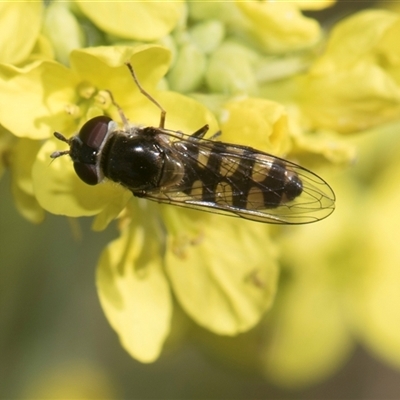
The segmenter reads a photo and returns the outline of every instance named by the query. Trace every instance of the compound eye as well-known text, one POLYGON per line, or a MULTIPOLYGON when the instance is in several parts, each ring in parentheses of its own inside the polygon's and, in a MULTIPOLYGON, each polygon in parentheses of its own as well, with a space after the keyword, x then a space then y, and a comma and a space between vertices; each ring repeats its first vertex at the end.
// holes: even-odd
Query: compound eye
POLYGON ((98 175, 95 165, 88 164, 84 164, 79 162, 74 162, 74 168, 76 173, 80 179, 84 182, 89 185, 95 185, 99 183, 100 182, 100 178, 98 175))
POLYGON ((84 124, 80 130, 78 135, 82 142, 96 151, 100 149, 103 142, 107 134, 109 122, 111 121, 111 118, 104 116, 98 116, 91 119, 84 124))

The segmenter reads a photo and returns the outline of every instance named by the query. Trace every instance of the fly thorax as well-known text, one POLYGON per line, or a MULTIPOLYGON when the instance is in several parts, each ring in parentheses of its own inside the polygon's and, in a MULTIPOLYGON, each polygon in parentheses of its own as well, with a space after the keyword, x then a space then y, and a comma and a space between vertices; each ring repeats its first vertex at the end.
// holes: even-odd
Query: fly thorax
POLYGON ((102 166, 105 176, 114 181, 122 184, 133 192, 138 191, 146 191, 151 190, 158 186, 162 175, 164 160, 164 153, 152 138, 136 136, 130 137, 123 134, 117 134, 110 138, 102 154, 102 166))

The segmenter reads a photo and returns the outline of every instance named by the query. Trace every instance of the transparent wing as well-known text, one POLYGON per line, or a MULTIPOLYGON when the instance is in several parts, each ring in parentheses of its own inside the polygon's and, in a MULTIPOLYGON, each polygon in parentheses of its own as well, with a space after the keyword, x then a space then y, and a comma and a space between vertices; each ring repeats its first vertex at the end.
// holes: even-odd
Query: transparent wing
POLYGON ((178 140, 169 142, 170 147, 185 167, 185 173, 179 183, 156 191, 143 193, 142 197, 159 202, 197 209, 214 213, 229 215, 262 222, 278 224, 304 224, 318 221, 327 217, 335 210, 335 196, 329 185, 321 178, 312 172, 286 160, 259 151, 249 147, 201 139, 180 135, 178 140))

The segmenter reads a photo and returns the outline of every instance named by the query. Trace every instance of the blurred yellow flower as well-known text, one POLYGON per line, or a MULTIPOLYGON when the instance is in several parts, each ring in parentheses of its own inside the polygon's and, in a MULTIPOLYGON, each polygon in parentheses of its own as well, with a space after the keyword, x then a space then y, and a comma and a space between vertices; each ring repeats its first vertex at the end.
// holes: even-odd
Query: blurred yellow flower
MULTIPOLYGON (((311 2, 299 2, 295 1, 289 2, 249 1, 215 2, 209 1, 204 2, 188 1, 190 17, 197 21, 217 19, 223 21, 233 37, 244 38, 256 47, 260 47, 264 51, 277 54, 303 49, 313 45, 320 39, 321 31, 318 22, 302 15, 300 9, 309 8, 311 2)), ((332 1, 321 1, 317 7, 322 8, 331 5, 332 1)))
POLYGON ((180 0, 171 2, 154 2, 150 1, 144 2, 111 2, 106 0, 96 1, 75 0, 81 11, 89 18, 100 28, 104 31, 113 35, 123 38, 133 39, 141 41, 154 41, 170 33, 183 15, 184 9, 184 1, 180 0))
POLYGON ((9 164, 10 150, 11 149, 14 142, 14 138, 12 134, 6 130, 4 128, 0 127, 0 178, 2 177, 5 171, 9 164))
POLYGON ((73 2, 51 1, 45 9, 42 31, 45 36, 50 42, 55 54, 56 59, 66 65, 69 63, 69 54, 73 49, 84 47, 87 41, 85 33, 77 18, 71 10, 73 6, 73 2))
POLYGON ((43 6, 41 2, 37 1, 33 2, 0 2, 0 62, 17 64, 26 60, 33 50, 35 45, 38 41, 41 27, 43 6))
POLYGON ((290 132, 287 113, 285 107, 278 103, 266 99, 241 97, 232 99, 232 100, 224 104, 221 118, 221 129, 224 134, 224 138, 227 142, 245 145, 251 143, 253 147, 262 151, 276 155, 287 155, 291 149, 290 132))
POLYGON ((44 211, 38 203, 34 190, 31 173, 32 173, 32 167, 41 145, 39 141, 23 138, 18 139, 10 152, 10 169, 12 172, 12 187, 11 187, 17 208, 24 217, 30 221, 36 223, 42 222, 44 218, 44 211))
POLYGON ((344 20, 335 26, 329 39, 325 52, 304 77, 299 102, 312 128, 323 128, 335 130, 339 132, 348 133, 367 129, 376 125, 384 123, 398 117, 400 110, 400 94, 399 51, 396 46, 400 23, 400 17, 392 12, 381 10, 367 10, 359 13, 344 20))
POLYGON ((50 366, 40 366, 41 374, 36 373, 33 377, 29 375, 28 385, 21 390, 21 397, 26 398, 32 398, 53 399, 57 398, 72 399, 114 398, 120 397, 121 393, 117 385, 112 379, 108 373, 96 363, 91 363, 83 359, 74 359, 66 361, 59 361, 56 365, 50 366))

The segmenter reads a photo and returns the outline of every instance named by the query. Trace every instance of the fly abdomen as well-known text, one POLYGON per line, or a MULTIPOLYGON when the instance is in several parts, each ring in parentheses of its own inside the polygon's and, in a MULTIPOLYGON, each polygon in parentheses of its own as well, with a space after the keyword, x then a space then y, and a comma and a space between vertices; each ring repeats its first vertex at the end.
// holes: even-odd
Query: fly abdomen
POLYGON ((253 149, 245 147, 232 149, 230 145, 219 142, 214 142, 208 151, 201 151, 195 143, 191 144, 185 143, 185 175, 180 183, 183 192, 187 195, 205 202, 229 206, 237 208, 258 210, 275 208, 282 204, 293 200, 302 193, 302 182, 296 173, 287 170, 285 163, 278 159, 259 153, 255 153, 253 149))
POLYGON ((260 163, 257 167, 258 171, 254 171, 252 180, 253 184, 251 188, 251 195, 248 200, 253 204, 257 204, 254 198, 255 194, 259 196, 262 194, 262 200, 263 204, 258 206, 256 209, 266 208, 267 209, 275 208, 282 204, 286 203, 293 200, 301 194, 303 189, 301 180, 296 173, 287 170, 286 165, 277 158, 273 163, 260 163))

